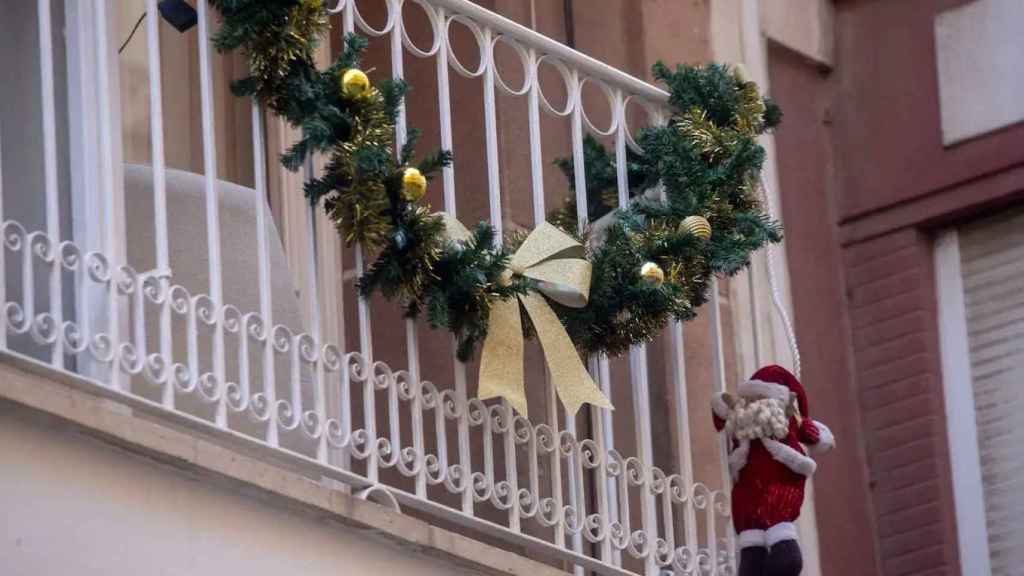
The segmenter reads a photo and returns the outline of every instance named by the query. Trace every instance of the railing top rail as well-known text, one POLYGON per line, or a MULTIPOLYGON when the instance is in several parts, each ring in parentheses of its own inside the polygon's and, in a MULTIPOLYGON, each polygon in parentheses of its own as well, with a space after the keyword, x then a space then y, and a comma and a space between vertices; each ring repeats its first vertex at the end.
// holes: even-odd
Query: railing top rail
POLYGON ((563 59, 596 78, 622 88, 634 94, 648 99, 653 103, 666 103, 670 95, 666 91, 609 65, 487 9, 479 6, 468 0, 427 0, 433 4, 442 6, 452 11, 469 17, 517 40, 530 47, 538 49, 545 53, 563 59))

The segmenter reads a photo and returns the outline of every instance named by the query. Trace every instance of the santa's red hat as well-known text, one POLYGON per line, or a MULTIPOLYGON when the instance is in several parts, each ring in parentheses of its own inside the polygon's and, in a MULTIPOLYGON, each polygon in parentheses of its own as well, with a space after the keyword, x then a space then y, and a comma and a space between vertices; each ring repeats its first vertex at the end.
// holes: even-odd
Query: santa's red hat
POLYGON ((801 416, 805 418, 809 417, 807 398, 805 390, 797 378, 789 371, 779 365, 768 365, 756 371, 750 379, 740 384, 738 388, 739 395, 745 397, 759 397, 776 398, 788 404, 791 394, 796 397, 801 416))

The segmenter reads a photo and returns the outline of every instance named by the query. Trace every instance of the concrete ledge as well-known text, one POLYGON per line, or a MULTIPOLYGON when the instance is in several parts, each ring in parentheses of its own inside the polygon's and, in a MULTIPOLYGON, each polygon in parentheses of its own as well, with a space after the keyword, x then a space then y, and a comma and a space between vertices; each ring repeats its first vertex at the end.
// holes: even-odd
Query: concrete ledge
POLYGON ((511 576, 565 576, 566 572, 427 523, 319 483, 282 462, 271 462, 226 446, 224 442, 187 426, 169 425, 149 415, 141 416, 118 398, 104 398, 118 393, 97 388, 94 384, 70 374, 56 372, 31 360, 7 353, 0 353, 0 399, 12 404, 28 417, 44 419, 48 425, 72 427, 77 431, 204 481, 219 483, 248 496, 295 508, 328 521, 333 521, 386 540, 402 548, 445 560, 476 573, 511 576))
POLYGON ((830 0, 765 0, 761 6, 762 30, 768 38, 797 53, 824 69, 831 69, 834 64, 834 8, 830 0))

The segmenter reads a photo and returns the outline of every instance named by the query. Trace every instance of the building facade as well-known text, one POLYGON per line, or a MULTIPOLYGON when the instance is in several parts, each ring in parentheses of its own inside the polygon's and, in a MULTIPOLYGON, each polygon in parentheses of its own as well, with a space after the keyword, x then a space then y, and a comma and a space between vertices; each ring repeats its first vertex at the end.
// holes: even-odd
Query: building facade
POLYGON ((831 489, 816 500, 822 557, 829 574, 1015 574, 1020 572, 1020 486, 1019 416, 1012 410, 1021 397, 1021 247, 1024 140, 1019 75, 1008 72, 1024 59, 1024 42, 1008 28, 1024 18, 1019 2, 835 2, 833 16, 834 52, 830 62, 811 62, 778 45, 770 47, 772 92, 788 114, 776 137, 797 331, 804 347, 806 379, 830 391, 817 402, 817 415, 836 426, 848 444, 816 478, 831 489))
POLYGON ((422 129, 421 148, 450 147, 457 162, 429 187, 428 201, 464 221, 489 220, 507 231, 527 229, 579 192, 554 163, 563 158, 579 169, 586 135, 614 151, 621 172, 636 129, 664 119, 665 94, 650 76, 653 63, 740 62, 786 112, 778 133, 764 138, 766 201, 786 227, 786 245, 756 255, 750 271, 719 282, 699 317, 618 358, 593 360, 589 366, 617 410, 584 409, 572 419, 559 408, 535 344, 525 351, 531 421, 508 418, 504 403, 475 401, 476 365, 456 362, 449 336, 403 316, 395 303, 360 299, 353 288, 368 255, 342 242, 325 215, 311 208, 299 190, 321 160, 293 174, 275 160, 297 133, 271 114, 230 94, 230 82, 245 73, 242 55, 216 53, 207 40, 219 23, 215 11, 197 3, 197 25, 181 33, 157 17, 157 0, 10 1, 0 26, 0 198, 3 328, 0 332, 0 505, 6 512, 0 540, 0 571, 13 574, 377 573, 471 574, 733 574, 737 555, 728 517, 728 476, 709 412, 710 399, 769 363, 800 366, 813 417, 831 426, 839 448, 823 458, 799 522, 806 575, 1014 574, 1022 526, 1007 513, 1022 505, 1012 478, 1021 462, 1009 432, 1021 369, 1021 246, 1024 144, 1018 63, 1024 49, 1011 23, 1024 18, 1016 0, 925 0, 903 1, 757 0, 330 0, 331 30, 317 51, 321 66, 333 61, 348 30, 371 38, 364 65, 374 80, 400 75, 413 85, 398 130, 422 129), (799 349, 789 346, 791 317, 799 349))

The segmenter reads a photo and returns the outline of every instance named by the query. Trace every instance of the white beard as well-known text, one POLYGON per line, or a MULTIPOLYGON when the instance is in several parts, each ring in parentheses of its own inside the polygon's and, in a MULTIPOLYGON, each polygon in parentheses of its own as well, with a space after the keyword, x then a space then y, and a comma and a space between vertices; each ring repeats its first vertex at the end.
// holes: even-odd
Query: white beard
POLYGON ((740 440, 767 439, 781 439, 786 437, 789 428, 785 405, 782 401, 772 398, 766 398, 755 400, 748 400, 739 397, 726 418, 725 429, 726 434, 740 440))

